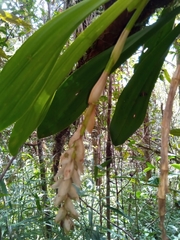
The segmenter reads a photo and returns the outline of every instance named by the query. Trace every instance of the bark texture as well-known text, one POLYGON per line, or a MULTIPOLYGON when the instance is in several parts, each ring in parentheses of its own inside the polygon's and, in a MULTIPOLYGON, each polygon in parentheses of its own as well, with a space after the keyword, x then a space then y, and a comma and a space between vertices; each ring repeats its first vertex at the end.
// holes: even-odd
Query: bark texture
MULTIPOLYGON (((102 52, 111 47, 115 44, 124 28, 130 19, 133 13, 134 12, 128 12, 126 9, 110 26, 106 29, 94 43, 91 48, 90 47, 84 57, 80 59, 78 66, 79 67, 81 66, 88 61, 102 52)), ((137 21, 137 22, 134 28, 132 29, 131 34, 132 34, 138 31, 143 28, 148 21, 150 16, 159 8, 168 6, 169 4, 173 3, 174 0, 158 0, 160 1, 154 0, 150 0, 150 1, 147 5, 137 21)), ((110 0, 104 5, 105 9, 109 8, 115 1, 116 0, 110 0)))

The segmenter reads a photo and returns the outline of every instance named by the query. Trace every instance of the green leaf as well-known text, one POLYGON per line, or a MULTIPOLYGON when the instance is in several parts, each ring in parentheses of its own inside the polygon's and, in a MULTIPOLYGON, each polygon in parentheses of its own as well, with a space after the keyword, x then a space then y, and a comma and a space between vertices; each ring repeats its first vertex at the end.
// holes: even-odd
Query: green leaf
POLYGON ((34 105, 31 107, 31 111, 29 111, 21 118, 16 122, 12 131, 9 141, 9 149, 11 153, 11 154, 15 156, 18 153, 19 149, 23 143, 24 143, 27 138, 33 131, 37 126, 38 123, 42 121, 42 120, 46 114, 48 109, 51 104, 52 100, 52 97, 46 104, 44 107, 43 100, 43 98, 42 101, 39 101, 38 109, 36 106, 38 105, 34 105), (41 108, 41 115, 39 115, 39 111, 41 108))
POLYGON ((112 119, 110 127, 111 137, 114 145, 119 145, 124 143, 140 126, 144 119, 151 94, 160 71, 169 47, 177 36, 180 29, 180 24, 172 30, 173 22, 165 26, 162 29, 159 33, 151 38, 149 43, 145 44, 148 49, 143 55, 137 67, 136 68, 135 73, 127 85, 124 89, 117 103, 114 115, 112 119))
MULTIPOLYGON (((110 55, 113 48, 110 48, 91 60, 79 69, 68 78, 66 80, 61 86, 58 90, 53 101, 51 106, 45 118, 41 124, 38 129, 38 134, 39 138, 48 136, 56 133, 64 129, 77 119, 87 106, 87 102, 89 94, 92 88, 98 79, 104 69, 106 65, 110 55)), ((139 46, 143 44, 159 30, 163 26, 169 22, 174 16, 180 12, 180 8, 178 8, 159 19, 157 23, 156 23, 151 26, 147 27, 139 32, 128 38, 121 56, 117 63, 114 67, 112 71, 113 71, 128 58, 137 50, 139 46)))
POLYGON ((140 199, 141 195, 141 191, 136 191, 136 198, 139 199, 140 199))
POLYGON ((0 48, 0 57, 7 59, 8 59, 8 57, 5 52, 4 52, 2 48, 0 48))
POLYGON ((163 72, 166 79, 169 83, 171 82, 171 78, 169 74, 167 69, 163 69, 163 72))
POLYGON ((0 184, 1 190, 4 195, 7 195, 8 193, 7 188, 5 184, 3 178, 1 181, 0 179, 0 184))
MULTIPOLYGON (((40 87, 40 83, 42 84, 41 89, 37 95, 35 100, 24 116, 18 120, 13 131, 12 136, 10 139, 9 146, 10 151, 13 155, 17 154, 18 150, 23 142, 31 133, 41 122, 45 114, 44 114, 48 109, 49 103, 54 93, 63 81, 70 71, 76 62, 81 58, 83 54, 92 44, 96 39, 119 14, 126 8, 128 4, 131 0, 125 1, 119 2, 119 1, 114 4, 106 11, 82 33, 78 37, 63 54, 59 56, 59 51, 58 54, 59 58, 57 60, 57 55, 55 45, 53 49, 55 52, 51 62, 50 60, 47 64, 48 67, 44 69, 45 74, 41 74, 43 77, 39 82, 38 87, 34 83, 33 89, 37 92, 38 88, 40 87), (28 115, 29 117, 29 123, 27 126, 28 115), (32 119, 32 116, 35 116, 36 113, 35 119, 32 119), (45 83, 41 83, 43 78, 45 83), (53 68, 53 64, 55 64, 53 68), (17 133, 21 133, 21 135, 17 133), (22 130, 25 129, 25 131, 22 130)), ((31 97, 25 96, 25 99, 20 100, 31 100, 31 97)), ((70 14, 69 18, 74 17, 74 15, 70 14)), ((26 66, 29 71, 29 67, 31 66, 26 66)), ((41 73, 37 71, 38 75, 41 73)), ((65 27, 63 30, 66 31, 65 27)), ((63 35, 63 32, 60 33, 63 35)), ((15 112, 18 114, 18 111, 15 112)), ((89 1, 86 2, 89 3, 89 1)), ((91 3, 92 6, 92 0, 91 3)))
POLYGON ((12 14, 8 12, 4 11, 1 9, 0 10, 0 18, 5 21, 8 22, 18 25, 20 25, 28 29, 32 28, 31 27, 31 25, 24 21, 20 18, 19 18, 12 14))
POLYGON ((126 218, 127 219, 131 222, 132 222, 132 219, 128 216, 122 211, 119 210, 119 209, 112 207, 111 207, 107 205, 104 206, 107 207, 109 209, 110 209, 114 212, 115 212, 120 215, 126 218))
MULTIPOLYGON (((70 8, 48 22, 30 37, 7 63, 0 74, 0 83, 1 87, 0 92, 0 104, 1 108, 0 117, 0 130, 2 130, 20 118, 37 100, 45 86, 47 79, 57 60, 64 45, 73 31, 89 13, 105 2, 105 0, 84 1, 70 8), (10 98, 14 101, 9 101, 10 98)), ((43 95, 47 98, 51 98, 53 94, 47 90, 43 95)), ((55 85, 54 90, 55 91, 57 87, 55 85)), ((44 105, 47 103, 44 100, 44 105)))
POLYGON ((143 172, 147 172, 153 169, 155 169, 155 166, 148 162, 146 162, 147 166, 148 167, 144 169, 143 172))
POLYGON ((180 136, 180 129, 171 129, 170 132, 171 135, 176 136, 180 136))
POLYGON ((171 165, 171 166, 179 170, 180 170, 180 164, 174 164, 176 163, 172 164, 171 165))

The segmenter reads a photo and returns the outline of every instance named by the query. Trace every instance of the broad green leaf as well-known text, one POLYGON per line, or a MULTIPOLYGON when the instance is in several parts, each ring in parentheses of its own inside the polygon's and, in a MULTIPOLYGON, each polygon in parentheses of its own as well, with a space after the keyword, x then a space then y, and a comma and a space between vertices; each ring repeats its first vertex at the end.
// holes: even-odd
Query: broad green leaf
MULTIPOLYGON (((14 155, 16 154, 24 139, 27 139, 33 130, 40 124, 45 113, 48 109, 49 104, 48 103, 59 86, 63 82, 65 78, 71 70, 76 62, 81 58, 84 53, 92 44, 96 39, 107 27, 127 6, 131 0, 125 1, 118 1, 114 4, 107 10, 83 32, 77 38, 68 48, 62 55, 61 54, 52 69, 51 60, 49 63, 48 68, 46 68, 46 74, 43 74, 43 78, 44 82, 42 90, 39 94, 36 99, 23 117, 18 120, 13 131, 12 135, 13 135, 10 139, 9 146, 10 152, 14 155), (27 119, 29 119, 28 126, 27 123, 27 119), (21 135, 17 133, 21 131, 21 135)), ((31 98, 26 95, 25 100, 31 100, 31 98)), ((37 87, 35 83, 34 89, 37 91, 37 87)), ((74 16, 70 15, 69 18, 74 16)), ((56 51, 55 47, 53 51, 56 51)), ((53 62, 55 63, 54 59, 53 57, 53 62)), ((55 57, 57 57, 56 52, 55 57)), ((29 69, 29 66, 26 67, 29 69)))
POLYGON ((110 127, 111 137, 114 145, 119 145, 124 143, 137 129, 141 124, 145 116, 151 93, 163 63, 169 47, 177 36, 180 29, 180 25, 179 25, 171 31, 173 21, 170 25, 164 26, 161 33, 162 35, 160 38, 160 32, 154 36, 154 41, 151 39, 149 47, 147 44, 148 49, 143 55, 140 62, 137 67, 135 73, 127 85, 124 89, 117 103, 114 115, 112 119, 110 127))
POLYGON ((176 163, 172 164, 171 165, 171 166, 179 170, 180 170, 180 164, 174 164, 176 163))
POLYGON ((38 105, 33 105, 31 109, 31 114, 29 114, 29 111, 21 118, 16 122, 12 131, 9 141, 9 149, 12 155, 16 155, 17 154, 19 149, 24 142, 25 142, 27 138, 36 127, 37 122, 41 122, 43 118, 44 118, 51 103, 52 99, 52 97, 46 104, 45 106, 43 103, 43 99, 40 101, 38 107, 35 107, 38 105), (41 115, 37 114, 40 112, 38 112, 41 106, 41 115))
POLYGON ((8 59, 8 57, 5 52, 4 52, 2 48, 0 48, 0 57, 7 59, 8 59))
MULTIPOLYGON (((80 114, 84 111, 87 106, 87 102, 89 94, 92 88, 98 79, 104 69, 106 65, 112 50, 112 47, 91 60, 79 69, 68 78, 66 80, 60 87, 57 92, 50 108, 47 115, 41 124, 38 129, 38 137, 45 137, 58 132, 62 130, 68 126, 78 118, 80 114)), ((113 71, 128 58, 137 50, 139 46, 143 44, 159 30, 163 26, 169 22, 174 16, 180 12, 180 8, 175 9, 175 10, 160 18, 157 23, 156 23, 151 26, 147 27, 139 32, 128 38, 121 56, 119 60, 113 69, 113 71)))
POLYGON ((170 131, 170 135, 171 134, 174 136, 180 136, 180 129, 171 129, 170 131))
POLYGON ((0 18, 5 21, 8 22, 18 25, 20 25, 28 29, 32 28, 31 27, 31 25, 24 21, 20 18, 17 17, 11 13, 5 11, 1 9, 0 10, 0 18))
MULTIPOLYGON (((31 107, 38 98, 45 86, 47 79, 57 60, 63 47, 70 35, 88 14, 102 4, 106 2, 105 0, 92 0, 90 1, 86 0, 70 8, 48 22, 30 37, 7 63, 0 74, 0 83, 1 87, 0 92, 0 104, 1 108, 0 115, 0 130, 2 130, 17 120, 31 107), (8 100, 12 98, 12 102, 8 100)), ((50 94, 47 89, 46 95, 49 99, 54 94, 50 94)))

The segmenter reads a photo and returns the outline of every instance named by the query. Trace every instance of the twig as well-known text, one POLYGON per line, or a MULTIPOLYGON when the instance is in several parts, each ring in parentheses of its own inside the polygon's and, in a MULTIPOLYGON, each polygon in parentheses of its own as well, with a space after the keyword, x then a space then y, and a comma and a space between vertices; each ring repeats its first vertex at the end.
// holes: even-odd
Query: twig
MULTIPOLYGON (((130 239, 135 240, 130 234, 130 233, 125 230, 122 228, 118 226, 112 222, 111 221, 111 225, 112 225, 124 232, 124 233, 130 237, 130 239)), ((87 206, 87 207, 91 209, 98 214, 100 213, 95 209, 93 208, 89 205, 88 205, 86 201, 82 200, 82 198, 79 199, 87 206)), ((107 218, 102 215, 102 219, 103 218, 107 221, 109 221, 107 218)))
POLYGON ((0 176, 0 181, 1 181, 10 167, 17 155, 15 156, 13 156, 9 162, 4 170, 0 176))

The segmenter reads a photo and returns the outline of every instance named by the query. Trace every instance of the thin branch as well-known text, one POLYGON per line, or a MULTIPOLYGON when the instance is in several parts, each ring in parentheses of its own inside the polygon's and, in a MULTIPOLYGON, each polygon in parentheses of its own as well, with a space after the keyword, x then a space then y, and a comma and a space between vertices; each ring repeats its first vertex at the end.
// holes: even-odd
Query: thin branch
MULTIPOLYGON (((112 225, 119 229, 123 232, 131 238, 129 239, 136 240, 130 235, 131 234, 122 228, 118 226, 112 222, 111 222, 111 226, 112 225)), ((82 200, 82 198, 79 199, 87 206, 87 207, 91 209, 99 215, 100 214, 97 210, 93 208, 89 205, 88 205, 86 201, 82 200)), ((111 220, 109 220, 104 216, 102 214, 102 218, 107 221, 109 221, 111 220)))
POLYGON ((17 155, 11 158, 11 159, 4 170, 0 176, 0 182, 2 180, 8 170, 12 164, 17 155))

